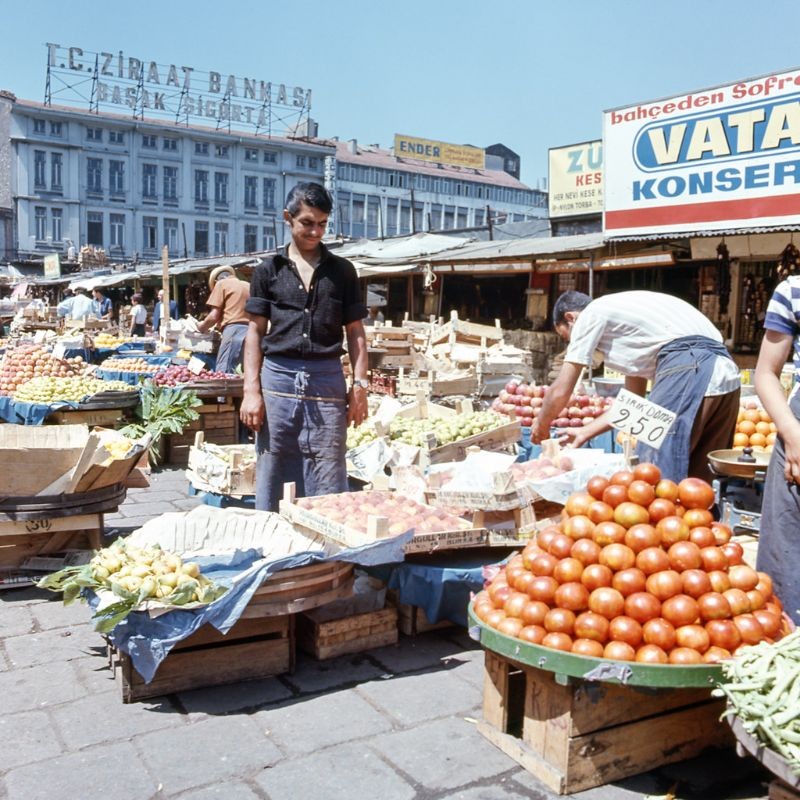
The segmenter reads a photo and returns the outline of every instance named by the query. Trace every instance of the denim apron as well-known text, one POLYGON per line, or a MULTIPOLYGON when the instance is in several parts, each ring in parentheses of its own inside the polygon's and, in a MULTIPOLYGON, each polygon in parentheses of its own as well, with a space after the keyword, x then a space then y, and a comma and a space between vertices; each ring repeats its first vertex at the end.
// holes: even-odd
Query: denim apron
MULTIPOLYGON (((793 482, 787 482, 784 475, 785 453, 782 437, 778 436, 775 442, 764 485, 756 565, 757 569, 768 573, 773 581, 774 592, 784 605, 784 610, 796 624, 800 624, 800 519, 800 486, 793 482)), ((796 392, 788 404, 795 417, 800 419, 800 392, 796 392)))
POLYGON ((242 364, 242 359, 244 344, 248 328, 248 323, 231 323, 226 325, 222 333, 219 349, 217 354, 215 370, 229 374, 233 373, 238 365, 242 364))
POLYGON ((676 419, 658 450, 640 442, 637 446, 637 454, 640 460, 654 463, 660 468, 663 477, 678 482, 688 475, 692 428, 710 382, 717 356, 731 357, 724 345, 704 336, 688 336, 677 339, 663 346, 658 353, 656 371, 649 400, 675 413, 676 419))
POLYGON ((309 361, 280 357, 264 357, 261 380, 267 418, 256 436, 257 463, 256 470, 256 509, 277 512, 285 482, 296 483, 297 496, 312 496, 346 491, 348 487, 346 467, 346 384, 340 361, 336 359, 309 361))

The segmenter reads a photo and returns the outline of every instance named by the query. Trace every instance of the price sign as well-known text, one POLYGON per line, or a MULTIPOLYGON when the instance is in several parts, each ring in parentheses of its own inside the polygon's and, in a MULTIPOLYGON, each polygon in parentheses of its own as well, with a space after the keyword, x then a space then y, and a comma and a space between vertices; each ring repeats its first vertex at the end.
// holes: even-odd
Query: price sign
POLYGON ((204 361, 196 356, 192 356, 188 362, 187 369, 194 374, 198 375, 202 372, 205 367, 204 361))
POLYGON ((625 389, 621 389, 615 399, 610 411, 610 424, 616 429, 629 434, 641 442, 656 449, 660 448, 667 433, 676 419, 676 414, 625 389))
POLYGON ((53 348, 52 355, 55 359, 64 360, 66 351, 63 343, 57 343, 53 348))

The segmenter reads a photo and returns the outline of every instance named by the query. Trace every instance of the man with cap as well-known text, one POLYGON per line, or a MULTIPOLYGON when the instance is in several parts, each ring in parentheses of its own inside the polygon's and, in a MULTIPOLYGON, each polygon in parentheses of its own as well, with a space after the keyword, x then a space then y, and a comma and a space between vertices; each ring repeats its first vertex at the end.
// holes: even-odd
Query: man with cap
POLYGON ((197 329, 201 334, 216 326, 222 334, 216 361, 216 371, 233 374, 237 366, 242 364, 244 344, 248 328, 249 317, 245 310, 245 306, 250 296, 250 285, 237 277, 232 267, 222 266, 213 270, 209 277, 209 286, 211 293, 205 304, 211 309, 207 316, 197 325, 197 329))
POLYGON ((243 423, 257 432, 256 509, 277 511, 285 482, 294 482, 299 497, 344 492, 348 487, 345 455, 347 424, 360 424, 367 416, 367 347, 362 318, 367 314, 354 264, 330 252, 321 242, 333 204, 330 193, 318 183, 298 183, 288 194, 283 218, 290 227, 291 242, 255 268, 246 309, 250 316, 244 356, 244 393, 240 416, 243 423), (348 392, 341 362, 346 335, 353 382, 348 392))
POLYGON ((79 320, 84 319, 92 313, 92 301, 88 296, 87 290, 81 286, 76 286, 73 297, 69 297, 62 301, 57 307, 57 317, 68 317, 72 320, 79 320))
MULTIPOLYGON (((153 332, 157 334, 159 331, 163 315, 163 289, 159 289, 157 295, 157 301, 154 306, 152 317, 152 326, 153 332)), ((179 315, 177 302, 172 298, 169 303, 169 315, 172 319, 177 320, 179 315)))

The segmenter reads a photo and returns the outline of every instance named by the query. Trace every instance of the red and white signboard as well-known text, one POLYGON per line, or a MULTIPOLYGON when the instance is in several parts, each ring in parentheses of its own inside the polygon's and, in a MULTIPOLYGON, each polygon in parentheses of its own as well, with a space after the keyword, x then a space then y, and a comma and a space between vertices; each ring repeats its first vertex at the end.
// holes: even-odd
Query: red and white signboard
POLYGON ((800 67, 763 77, 606 112, 603 124, 605 171, 604 231, 612 236, 678 232, 800 223, 800 67))

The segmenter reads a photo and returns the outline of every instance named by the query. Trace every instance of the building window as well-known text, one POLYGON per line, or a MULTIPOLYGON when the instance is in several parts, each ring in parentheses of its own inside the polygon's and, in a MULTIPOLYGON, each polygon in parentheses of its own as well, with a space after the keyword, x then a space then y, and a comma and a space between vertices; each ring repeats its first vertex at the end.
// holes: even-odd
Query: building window
POLYGON ((209 146, 208 142, 194 142, 194 151, 196 155, 209 156, 209 146))
POLYGON ((36 188, 46 188, 46 151, 35 150, 34 153, 34 184, 36 188))
POLYGON ((250 148, 245 148, 244 153, 244 160, 250 162, 258 162, 258 150, 250 148))
POLYGON ((112 213, 110 216, 110 246, 124 251, 125 225, 125 215, 112 213))
POLYGON ((42 242, 46 240, 46 225, 47 221, 46 214, 46 208, 38 206, 35 209, 35 238, 38 242, 42 242))
POLYGON ((263 159, 264 163, 273 164, 277 164, 277 153, 274 151, 264 151, 263 159))
POLYGON ((86 139, 89 141, 95 141, 99 142, 102 141, 102 128, 95 128, 91 127, 86 129, 86 139))
POLYGON ((103 216, 102 212, 87 212, 87 243, 96 246, 103 246, 103 216))
POLYGON ((309 157, 308 161, 308 165, 309 169, 316 170, 319 168, 319 158, 315 157, 309 157))
POLYGON ((173 138, 165 137, 162 142, 163 151, 176 152, 178 148, 177 146, 178 144, 177 139, 173 138))
POLYGON ((194 252, 195 256, 204 255, 208 255, 209 245, 209 226, 208 222, 200 221, 195 221, 194 246, 194 252))
POLYGON ((363 195, 354 195, 352 203, 352 236, 364 237, 365 204, 363 195))
POLYGON ((153 250, 157 249, 157 223, 158 221, 156 217, 143 217, 143 250, 153 250))
MULTIPOLYGON (((244 176, 244 207, 248 209, 257 209, 257 188, 258 180, 256 176, 244 176)), ((253 252, 250 250, 246 252, 253 252)))
POLYGON ((215 190, 214 192, 215 204, 220 205, 227 205, 228 201, 228 174, 216 172, 215 175, 215 190))
POLYGON ((39 134, 46 134, 46 125, 45 120, 39 119, 35 119, 33 122, 33 127, 34 133, 39 134))
POLYGON ((455 208, 452 206, 445 206, 443 228, 448 230, 454 228, 455 212, 455 208))
POLYGON ((119 195, 124 194, 124 162, 116 160, 109 160, 109 190, 112 195, 119 195))
POLYGON ((228 244, 228 223, 215 222, 214 227, 214 253, 218 255, 226 253, 228 244))
POLYGON ((103 161, 99 158, 87 158, 87 191, 93 193, 102 193, 102 167, 103 161))
POLYGON ((485 225, 485 213, 484 209, 474 209, 474 225, 477 227, 481 227, 485 225))
POLYGON ((142 198, 153 199, 157 198, 157 190, 156 186, 157 180, 157 165, 146 163, 142 165, 142 198))
POLYGON ((411 230, 411 218, 410 213, 411 211, 410 202, 406 201, 401 201, 400 208, 400 234, 408 234, 411 230))
POLYGON ((276 183, 275 179, 267 178, 263 178, 263 206, 265 211, 270 209, 275 210, 275 195, 276 183))
POLYGON ((208 195, 209 173, 205 170, 195 170, 195 202, 206 203, 208 202, 208 195))
POLYGON ((63 123, 59 122, 51 121, 50 126, 50 135, 60 137, 63 135, 63 123))
POLYGON ((109 133, 109 143, 114 144, 124 144, 124 133, 121 131, 110 130, 109 133))
POLYGON ((244 249, 246 253, 252 253, 256 251, 258 247, 258 226, 254 225, 244 225, 244 249))
POLYGON ((468 223, 467 224, 468 211, 467 209, 458 207, 457 211, 456 228, 461 229, 466 228, 468 223))
POLYGON ((431 207, 429 215, 429 230, 433 231, 442 229, 442 206, 439 204, 431 204, 431 207))
POLYGON ((177 190, 178 168, 166 166, 163 169, 163 199, 166 201, 177 201, 177 190))
POLYGON ((63 210, 59 208, 53 208, 51 211, 51 229, 53 242, 61 242, 63 237, 62 232, 63 210))
POLYGON ((142 148, 152 149, 156 148, 157 144, 157 137, 154 135, 144 134, 146 135, 142 135, 142 148))
POLYGON ((414 222, 413 231, 416 232, 422 232, 424 227, 423 220, 423 204, 415 202, 413 206, 413 224, 414 222))
POLYGON ((262 230, 262 247, 264 251, 268 251, 274 249, 276 245, 274 233, 273 234, 274 229, 263 225, 262 230))
POLYGON ((367 236, 371 238, 376 238, 379 234, 380 203, 378 197, 368 197, 367 204, 367 236))
POLYGON ((51 190, 62 189, 62 175, 63 157, 61 153, 51 153, 51 190))
POLYGON ((229 152, 229 145, 221 145, 217 144, 219 145, 215 145, 215 157, 220 158, 228 158, 229 152))
POLYGON ((306 157, 303 155, 297 155, 296 158, 296 167, 303 170, 306 166, 306 157))
POLYGON ((388 199, 386 207, 387 215, 386 228, 386 235, 393 235, 397 233, 398 215, 398 201, 396 200, 388 199))
POLYGON ((173 218, 166 218, 163 220, 164 242, 167 246, 170 253, 178 253, 178 220, 173 218))

